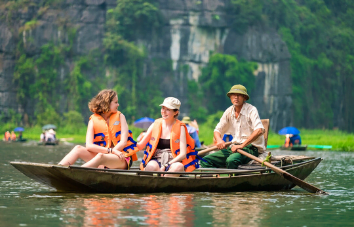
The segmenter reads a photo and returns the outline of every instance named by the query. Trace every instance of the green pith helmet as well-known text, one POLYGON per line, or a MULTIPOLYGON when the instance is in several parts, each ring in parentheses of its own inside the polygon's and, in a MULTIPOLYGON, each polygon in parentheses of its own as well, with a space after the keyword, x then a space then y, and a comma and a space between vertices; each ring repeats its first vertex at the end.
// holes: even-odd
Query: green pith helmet
POLYGON ((236 94, 234 93, 242 94, 246 96, 247 96, 246 99, 247 100, 249 99, 249 95, 247 93, 247 89, 242 85, 234 85, 227 94, 227 95, 229 98, 231 94, 236 94))
POLYGON ((187 124, 189 124, 191 122, 190 117, 186 116, 185 118, 184 116, 181 122, 187 124))

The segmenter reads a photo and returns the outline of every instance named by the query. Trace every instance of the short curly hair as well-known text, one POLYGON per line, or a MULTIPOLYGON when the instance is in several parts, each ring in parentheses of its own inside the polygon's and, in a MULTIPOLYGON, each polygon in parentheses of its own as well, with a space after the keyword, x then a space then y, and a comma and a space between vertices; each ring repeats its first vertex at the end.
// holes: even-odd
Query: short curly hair
POLYGON ((93 98, 91 100, 88 104, 90 111, 96 114, 101 114, 106 113, 110 111, 110 104, 112 101, 117 95, 118 94, 114 91, 110 89, 106 89, 101 91, 93 98))

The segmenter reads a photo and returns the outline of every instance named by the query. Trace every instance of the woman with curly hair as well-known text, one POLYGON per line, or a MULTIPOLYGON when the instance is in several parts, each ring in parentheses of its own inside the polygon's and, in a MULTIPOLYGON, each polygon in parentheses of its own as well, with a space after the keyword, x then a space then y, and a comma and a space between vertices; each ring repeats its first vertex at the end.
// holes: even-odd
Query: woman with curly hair
POLYGON ((133 161, 137 161, 136 151, 137 153, 136 143, 132 138, 131 132, 128 130, 128 126, 124 115, 117 110, 119 105, 117 93, 112 90, 102 90, 88 104, 90 111, 94 113, 90 118, 87 129, 86 140, 86 147, 78 145, 73 148, 59 163, 59 165, 73 165, 79 158, 85 161, 84 167, 102 167, 116 169, 129 169, 133 161))

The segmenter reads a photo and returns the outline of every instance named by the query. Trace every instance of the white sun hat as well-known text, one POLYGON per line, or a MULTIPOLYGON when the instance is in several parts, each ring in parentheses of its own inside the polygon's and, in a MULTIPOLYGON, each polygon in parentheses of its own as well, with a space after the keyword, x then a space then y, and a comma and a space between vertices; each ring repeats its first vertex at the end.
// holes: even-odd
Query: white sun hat
POLYGON ((178 109, 179 111, 181 104, 181 102, 176 98, 172 97, 168 97, 164 99, 163 103, 158 106, 164 106, 170 109, 178 109))

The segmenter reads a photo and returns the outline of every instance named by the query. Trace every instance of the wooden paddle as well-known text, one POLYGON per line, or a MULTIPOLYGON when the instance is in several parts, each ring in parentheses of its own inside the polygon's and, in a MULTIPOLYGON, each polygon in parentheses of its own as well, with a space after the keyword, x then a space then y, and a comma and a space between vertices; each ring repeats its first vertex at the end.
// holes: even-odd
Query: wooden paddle
POLYGON ((316 193, 328 195, 328 193, 314 186, 307 183, 285 171, 273 165, 268 162, 265 162, 263 163, 263 160, 256 157, 240 149, 238 149, 237 152, 243 155, 260 163, 261 163, 266 166, 273 170, 273 171, 281 176, 286 179, 302 188, 307 191, 311 193, 316 193))
MULTIPOLYGON (((268 162, 263 162, 263 160, 256 157, 238 148, 237 152, 247 157, 265 165, 284 178, 297 185, 307 191, 311 193, 316 193, 328 195, 328 193, 314 186, 307 183, 285 171, 273 165, 268 162)), ((218 149, 216 145, 212 147, 208 148, 198 152, 198 155, 201 155, 217 149, 218 149)), ((232 143, 233 142, 228 142, 224 144, 226 147, 231 145, 232 143)))
MULTIPOLYGON (((212 147, 202 150, 198 152, 198 155, 202 155, 214 150, 218 149, 218 147, 216 146, 212 146, 212 147)), ((225 145, 226 147, 231 145, 233 143, 231 142, 226 142, 225 145)))

